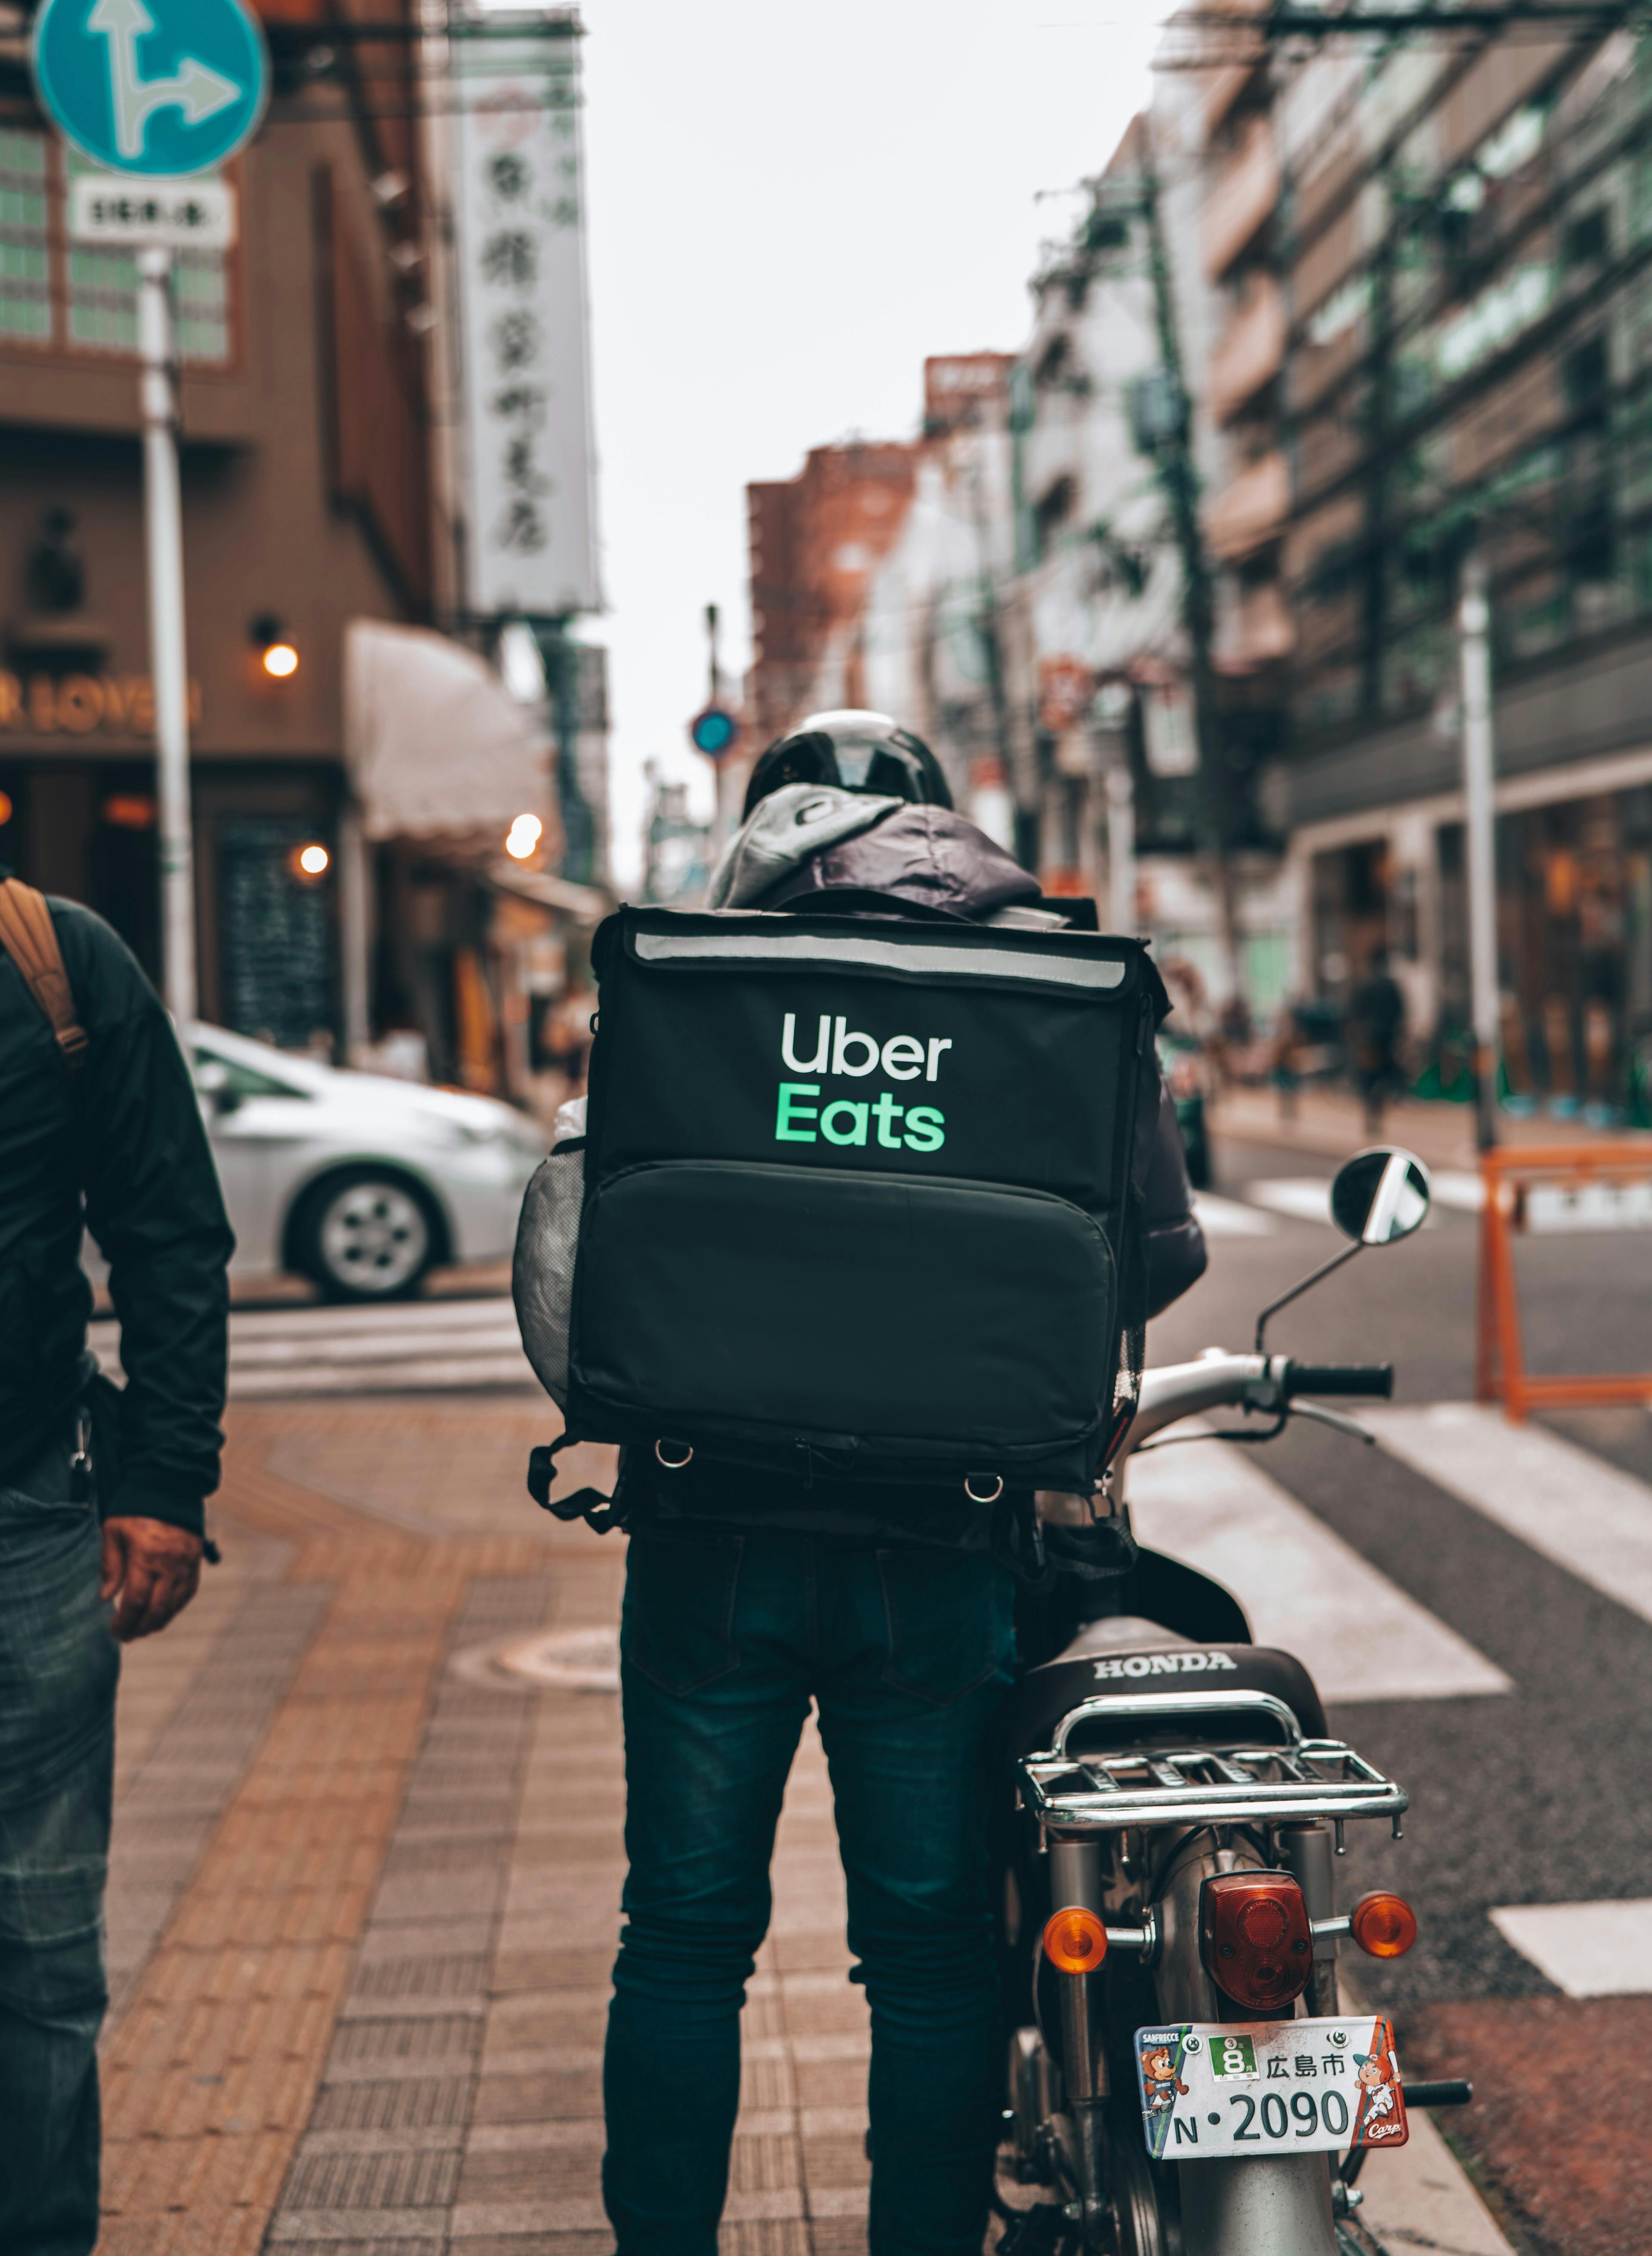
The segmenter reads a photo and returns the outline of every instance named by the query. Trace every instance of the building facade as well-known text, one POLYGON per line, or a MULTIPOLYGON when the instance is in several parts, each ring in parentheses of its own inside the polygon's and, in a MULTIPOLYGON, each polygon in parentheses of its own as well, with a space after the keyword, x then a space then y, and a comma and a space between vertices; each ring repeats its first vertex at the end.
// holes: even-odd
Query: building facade
MULTIPOLYGON (((421 207, 410 107, 375 98, 385 50, 350 46, 350 68, 318 78, 304 0, 264 11, 275 64, 275 102, 262 134, 227 173, 239 201, 238 238, 229 250, 180 253, 176 270, 199 955, 203 1015, 292 1046, 332 1040, 339 1024, 339 964, 333 891, 344 779, 342 628, 350 616, 418 618, 429 605, 429 521, 416 259, 421 207), (279 644, 297 658, 289 672, 271 671, 265 653, 279 644), (299 857, 319 844, 328 863, 313 874, 299 857)), ((65 201, 80 164, 34 110, 20 37, 0 51, 0 856, 29 879, 97 906, 158 972, 155 787, 145 593, 132 252, 71 242, 65 201)))
MULTIPOLYGON (((430 48, 405 0, 263 0, 274 78, 267 119, 226 177, 239 208, 232 248, 180 253, 175 267, 200 1012, 241 1033, 371 1063, 420 1055, 433 1077, 528 1098, 556 1063, 551 1026, 563 987, 583 977, 584 938, 607 899, 606 654, 574 640, 568 618, 512 606, 531 680, 501 679, 505 617, 476 613, 461 575, 449 408, 433 347, 462 321, 468 275, 443 266, 452 139, 427 128, 451 110, 452 53, 430 48), (375 624, 443 629, 404 641, 378 673, 350 673, 351 631, 375 624), (503 841, 518 814, 539 823, 540 845, 509 859, 503 841), (373 714, 364 680, 397 694, 373 714), (424 741, 453 696, 446 736, 424 741), (400 675, 430 666, 427 694, 400 675)), ((159 974, 158 860, 132 252, 71 241, 67 201, 80 165, 35 110, 21 38, 0 50, 0 854, 24 878, 96 906, 159 974)), ((540 134, 575 133, 572 11, 526 18, 534 53, 558 65, 523 113, 540 134)), ((568 446, 589 476, 584 405, 568 446)), ((482 279, 509 291, 515 271, 498 254, 482 279)), ((505 48, 480 37, 470 46, 497 62, 505 48)), ((583 303, 582 250, 568 284, 583 303)))
POLYGON ((1643 1056, 1652 1033, 1652 535, 1646 390, 1652 357, 1652 208, 1642 150, 1652 62, 1645 34, 1622 30, 1464 46, 1401 42, 1381 55, 1324 46, 1270 73, 1281 186, 1279 261, 1289 322, 1281 427, 1291 477, 1283 571, 1295 631, 1288 794, 1301 983, 1338 998, 1385 948, 1428 1049, 1429 1085, 1461 1085, 1469 1001, 1455 617, 1464 556, 1477 546, 1489 570, 1493 616, 1501 1052, 1515 1102, 1647 1119, 1643 1056))

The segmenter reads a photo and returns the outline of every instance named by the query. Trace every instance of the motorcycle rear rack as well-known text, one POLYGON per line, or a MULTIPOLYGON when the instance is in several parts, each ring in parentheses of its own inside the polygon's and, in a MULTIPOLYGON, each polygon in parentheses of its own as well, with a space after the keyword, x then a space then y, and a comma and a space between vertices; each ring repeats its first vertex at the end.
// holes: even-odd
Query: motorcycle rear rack
POLYGON ((1253 1748, 1136 1749, 1076 1758, 1055 1752, 1028 1756, 1018 1764, 1023 1806, 1044 1829, 1058 1834, 1204 1824, 1274 1824, 1330 1820, 1338 1824, 1349 1818, 1388 1817, 1396 1829, 1409 1803, 1407 1793, 1341 1740, 1299 1738, 1290 1745, 1253 1748))

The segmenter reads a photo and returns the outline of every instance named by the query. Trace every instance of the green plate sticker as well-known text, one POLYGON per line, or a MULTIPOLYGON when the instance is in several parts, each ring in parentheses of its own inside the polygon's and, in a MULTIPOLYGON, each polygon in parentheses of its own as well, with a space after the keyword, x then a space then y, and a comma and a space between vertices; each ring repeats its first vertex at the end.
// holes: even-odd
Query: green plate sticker
POLYGON ((1258 2074, 1253 2041, 1250 2035, 1237 2032, 1210 2040, 1210 2058, 1212 2075, 1218 2079, 1255 2079, 1258 2074))

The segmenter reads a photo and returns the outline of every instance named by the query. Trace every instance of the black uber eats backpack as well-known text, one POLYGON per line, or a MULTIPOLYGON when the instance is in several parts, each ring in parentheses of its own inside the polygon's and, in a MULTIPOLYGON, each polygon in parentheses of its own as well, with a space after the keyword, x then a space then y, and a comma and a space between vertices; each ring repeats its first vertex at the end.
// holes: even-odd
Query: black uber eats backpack
MULTIPOLYGON (((562 1220, 533 1226, 531 1188, 517 1258, 517 1294, 528 1353, 566 1410, 566 1438, 649 1446, 667 1469, 703 1457, 801 1478, 949 1485, 985 1504, 1010 1486, 1087 1492, 1135 1409, 1147 1297, 1140 1190, 1154 1132, 1153 1031, 1168 1003, 1142 943, 1080 931, 994 927, 913 918, 623 908, 601 926, 593 953, 599 988, 571 1298, 552 1354, 538 1354, 529 1306, 558 1297, 540 1273, 571 1248, 570 1180, 562 1175, 562 1220)), ((577 1163, 577 1145, 561 1144, 540 1174, 577 1163)))

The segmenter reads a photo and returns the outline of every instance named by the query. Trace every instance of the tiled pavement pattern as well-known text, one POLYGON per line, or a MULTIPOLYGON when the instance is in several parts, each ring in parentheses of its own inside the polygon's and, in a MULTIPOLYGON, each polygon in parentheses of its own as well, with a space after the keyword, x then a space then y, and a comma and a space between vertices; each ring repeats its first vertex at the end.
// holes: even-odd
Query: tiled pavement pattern
MULTIPOLYGON (((122 1696, 122 1778, 109 1918, 118 1993, 105 2045, 105 2256, 236 2256, 267 2246, 327 2256, 592 2256, 612 2246, 600 2208, 600 2048, 622 1870, 623 1780, 618 1703, 611 1693, 547 1689, 499 1669, 491 1656, 529 1631, 611 1627, 623 1567, 619 1547, 536 1514, 521 1488, 526 1451, 547 1421, 520 1399, 237 1407, 217 1526, 227 1560, 176 1629, 129 1653, 122 1696)), ((743 2105, 723 2246, 734 2256, 828 2256, 864 2246, 865 2002, 847 1983, 842 1894, 822 1758, 811 1732, 790 1786, 775 1869, 777 1914, 747 2006, 743 2105)), ((571 1488, 607 1470, 595 1451, 566 1474, 571 1488)))
MULTIPOLYGON (((237 1406, 218 1525, 226 1562, 174 1630, 130 1652, 122 1691, 118 1817, 109 1911, 116 1998, 105 2046, 107 2256, 607 2256, 600 2198, 600 2050, 622 1868, 623 1779, 618 1703, 611 1692, 540 1688, 494 1657, 538 1631, 611 1631, 624 1563, 619 1547, 534 1512, 521 1487, 526 1453, 549 1416, 518 1397, 237 1406)), ((725 2256, 844 2256, 865 2246, 866 2008, 846 1978, 843 1893, 822 1757, 811 1730, 789 1784, 775 1865, 775 1917, 745 2014, 743 2098, 722 2245, 725 2256)), ((1394 2194, 1409 2169, 1418 2202, 1371 2202, 1408 2245, 1492 2256, 1483 2217, 1437 2146, 1389 2161, 1394 2194)), ((604 1482, 604 1453, 577 1451, 567 1483, 604 1482)))

